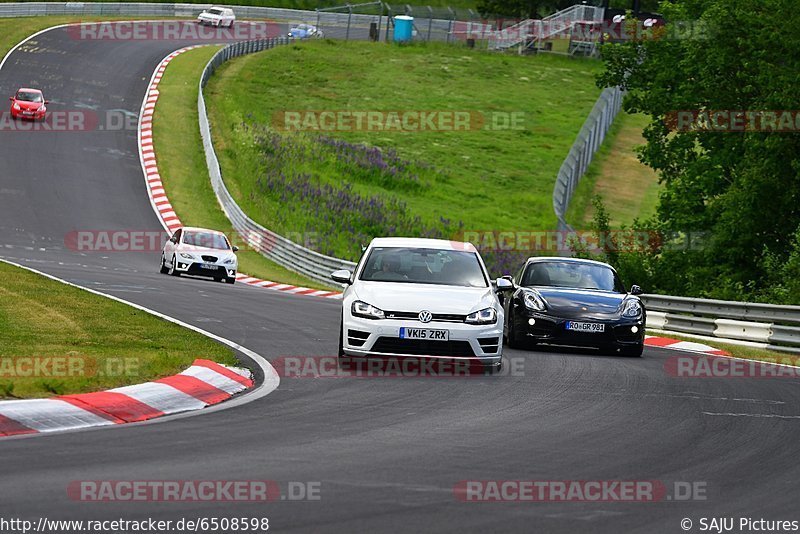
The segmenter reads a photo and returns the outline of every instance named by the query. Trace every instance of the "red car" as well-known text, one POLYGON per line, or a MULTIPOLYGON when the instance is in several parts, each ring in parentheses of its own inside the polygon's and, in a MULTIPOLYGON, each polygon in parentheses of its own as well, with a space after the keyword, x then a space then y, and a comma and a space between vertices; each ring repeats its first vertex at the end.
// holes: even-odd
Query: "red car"
POLYGON ((10 97, 12 103, 11 108, 11 114, 14 119, 20 118, 34 120, 43 120, 46 112, 46 105, 49 101, 44 100, 43 94, 39 89, 24 88, 20 88, 14 96, 10 97))

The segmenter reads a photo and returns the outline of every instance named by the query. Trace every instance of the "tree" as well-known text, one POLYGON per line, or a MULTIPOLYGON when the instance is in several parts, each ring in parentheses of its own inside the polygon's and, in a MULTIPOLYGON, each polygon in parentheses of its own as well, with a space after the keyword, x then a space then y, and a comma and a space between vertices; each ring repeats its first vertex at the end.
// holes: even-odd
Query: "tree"
MULTIPOLYGON (((764 284, 774 280, 772 270, 777 263, 788 261, 794 237, 800 226, 800 124, 793 122, 794 131, 708 131, 701 122, 689 122, 695 129, 674 131, 676 112, 720 110, 797 110, 800 103, 800 34, 795 30, 800 24, 800 11, 793 0, 675 0, 661 4, 668 26, 662 37, 603 46, 604 71, 598 79, 599 86, 621 86, 628 91, 625 110, 650 115, 640 159, 657 171, 664 186, 658 209, 658 224, 663 231, 702 232, 709 236, 706 247, 683 267, 682 292, 690 294, 714 294, 740 298, 760 292, 764 284)), ((663 262, 673 268, 680 264, 681 252, 675 252, 663 262)), ((680 276, 675 271, 664 276, 680 276)))

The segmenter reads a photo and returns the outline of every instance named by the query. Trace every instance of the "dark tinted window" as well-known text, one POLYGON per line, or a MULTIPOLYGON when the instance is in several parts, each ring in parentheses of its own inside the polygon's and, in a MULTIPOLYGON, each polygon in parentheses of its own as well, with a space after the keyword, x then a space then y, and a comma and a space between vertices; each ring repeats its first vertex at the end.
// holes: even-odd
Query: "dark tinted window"
POLYGON ((372 281, 398 282, 475 287, 488 287, 488 282, 475 252, 419 248, 377 247, 371 250, 359 280, 372 281))
POLYGON ((621 282, 613 270, 603 265, 566 261, 561 262, 531 262, 526 269, 521 282, 522 286, 543 286, 601 290, 609 291, 624 292, 621 282))

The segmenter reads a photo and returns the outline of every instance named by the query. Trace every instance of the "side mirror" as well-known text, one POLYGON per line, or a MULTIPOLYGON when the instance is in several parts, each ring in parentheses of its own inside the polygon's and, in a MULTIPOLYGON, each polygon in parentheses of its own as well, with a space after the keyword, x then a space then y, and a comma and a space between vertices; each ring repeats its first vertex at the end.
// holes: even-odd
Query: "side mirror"
POLYGON ((15 100, 14 99, 13 95, 12 97, 9 97, 10 102, 11 101, 15 100))
POLYGON ((511 280, 505 277, 501 277, 496 280, 496 287, 498 291, 509 291, 514 289, 514 285, 511 280))
POLYGON ((630 294, 635 295, 639 295, 643 294, 643 290, 640 286, 633 284, 635 285, 632 285, 630 290, 630 294))
POLYGON ((49 100, 45 100, 44 103, 45 105, 50 104, 50 101, 49 100))
POLYGON ((233 245, 232 248, 233 252, 237 252, 239 249, 239 247, 235 245, 233 245))
POLYGON ((338 270, 330 274, 331 279, 339 283, 351 285, 351 281, 352 273, 346 269, 341 269, 343 270, 338 270))

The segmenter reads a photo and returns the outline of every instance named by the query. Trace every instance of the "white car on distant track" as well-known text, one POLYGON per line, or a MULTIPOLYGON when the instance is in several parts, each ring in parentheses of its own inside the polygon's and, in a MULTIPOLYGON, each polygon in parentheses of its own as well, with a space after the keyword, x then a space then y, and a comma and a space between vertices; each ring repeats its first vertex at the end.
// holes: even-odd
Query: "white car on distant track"
POLYGON ((233 10, 229 8, 219 7, 212 7, 200 13, 197 19, 197 23, 219 27, 232 27, 235 21, 235 16, 233 10))
POLYGON ((441 240, 417 238, 375 238, 366 249, 354 272, 343 270, 332 273, 331 279, 347 285, 344 291, 338 356, 343 366, 350 366, 352 358, 401 357, 414 356, 481 363, 489 371, 499 370, 502 364, 504 311, 496 293, 513 289, 511 282, 502 278, 492 283, 482 258, 472 244, 441 240))
POLYGON ((221 232, 199 228, 185 227, 177 230, 164 246, 161 257, 160 273, 176 276, 183 274, 211 277, 218 281, 223 281, 230 284, 234 284, 238 267, 238 260, 235 253, 239 247, 232 246, 226 236, 221 232))
POLYGON ((302 23, 292 27, 288 33, 288 37, 297 39, 320 38, 324 37, 323 32, 315 26, 310 24, 302 23))

